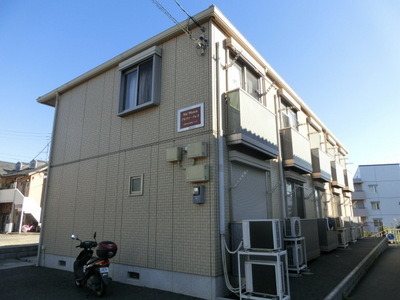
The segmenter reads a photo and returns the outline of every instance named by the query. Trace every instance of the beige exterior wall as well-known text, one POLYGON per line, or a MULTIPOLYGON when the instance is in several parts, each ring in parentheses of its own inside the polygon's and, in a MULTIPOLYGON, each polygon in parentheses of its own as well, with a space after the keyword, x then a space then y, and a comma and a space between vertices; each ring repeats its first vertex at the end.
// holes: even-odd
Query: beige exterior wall
POLYGON ((49 184, 48 204, 46 208, 46 223, 53 225, 45 227, 43 242, 46 247, 46 253, 68 256, 76 256, 76 250, 72 241, 66 237, 74 233, 85 239, 91 238, 95 230, 99 240, 105 239, 115 241, 119 247, 117 256, 112 260, 116 263, 208 276, 215 276, 221 273, 220 267, 218 228, 218 212, 215 189, 216 169, 216 143, 212 120, 211 65, 210 51, 204 56, 197 55, 193 42, 183 35, 159 45, 162 49, 162 96, 160 105, 122 118, 117 116, 119 88, 119 70, 114 68, 63 94, 59 98, 53 148, 52 172, 49 184), (207 142, 209 149, 208 158, 196 159, 196 164, 206 164, 210 166, 211 180, 204 184, 206 188, 206 203, 202 205, 192 204, 192 184, 185 181, 185 167, 193 164, 193 160, 184 158, 180 165, 166 161, 166 149, 199 141, 207 142), (177 110, 204 102, 205 118, 205 127, 177 133, 177 110), (144 196, 128 196, 129 176, 144 175, 144 196))

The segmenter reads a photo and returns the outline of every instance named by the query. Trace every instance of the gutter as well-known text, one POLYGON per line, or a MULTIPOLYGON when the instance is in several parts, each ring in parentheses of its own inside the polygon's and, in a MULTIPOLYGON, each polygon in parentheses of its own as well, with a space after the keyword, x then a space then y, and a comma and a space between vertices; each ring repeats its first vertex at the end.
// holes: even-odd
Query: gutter
POLYGON ((47 229, 43 226, 45 222, 46 205, 48 196, 48 190, 49 186, 51 169, 50 167, 52 162, 53 154, 53 145, 55 132, 55 128, 58 115, 58 105, 60 96, 57 92, 55 102, 55 110, 53 122, 53 126, 51 140, 51 145, 49 159, 47 174, 47 178, 46 183, 43 200, 43 204, 41 218, 41 233, 40 233, 38 249, 37 254, 37 261, 36 266, 40 266, 41 261, 41 257, 42 251, 46 250, 45 249, 45 245, 43 245, 43 231, 47 229))

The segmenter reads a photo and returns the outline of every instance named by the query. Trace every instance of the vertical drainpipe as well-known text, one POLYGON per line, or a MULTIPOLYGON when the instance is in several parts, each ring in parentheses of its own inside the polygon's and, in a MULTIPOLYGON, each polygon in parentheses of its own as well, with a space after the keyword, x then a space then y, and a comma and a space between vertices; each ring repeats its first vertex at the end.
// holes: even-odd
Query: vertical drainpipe
POLYGON ((279 96, 278 98, 275 94, 274 98, 275 102, 275 110, 277 133, 278 155, 279 174, 280 178, 281 202, 282 218, 286 218, 287 217, 286 204, 285 184, 284 171, 283 167, 282 154, 282 147, 280 134, 281 126, 280 119, 279 100, 279 96))
POLYGON ((223 147, 224 143, 223 132, 223 119, 221 98, 220 91, 220 74, 219 70, 220 66, 219 51, 219 42, 216 43, 216 95, 218 114, 218 167, 218 182, 219 204, 220 226, 220 235, 225 235, 225 205, 224 182, 225 178, 224 173, 224 164, 223 147))
POLYGON ((49 157, 47 171, 47 177, 45 189, 44 194, 43 204, 41 218, 41 231, 40 235, 38 248, 37 261, 36 266, 40 266, 42 250, 44 251, 45 249, 43 244, 43 232, 44 226, 43 226, 45 219, 46 204, 47 200, 49 183, 49 176, 51 172, 51 168, 50 167, 52 162, 53 154, 53 150, 55 131, 56 122, 58 114, 59 101, 60 95, 58 91, 56 94, 55 109, 53 121, 50 152, 49 157))

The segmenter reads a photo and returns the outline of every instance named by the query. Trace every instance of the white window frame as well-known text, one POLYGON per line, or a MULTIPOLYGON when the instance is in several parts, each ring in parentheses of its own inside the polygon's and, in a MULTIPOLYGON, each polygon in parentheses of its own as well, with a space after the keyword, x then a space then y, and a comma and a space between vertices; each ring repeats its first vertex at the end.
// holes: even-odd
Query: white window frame
POLYGON ((248 94, 255 99, 260 102, 261 76, 251 69, 254 69, 241 59, 239 58, 235 61, 233 61, 235 54, 230 55, 229 61, 233 64, 227 69, 228 71, 227 75, 228 77, 228 90, 233 90, 239 88, 246 92, 248 94), (256 81, 257 86, 255 90, 250 90, 251 80, 250 76, 253 76, 256 81))
POLYGON ((123 116, 154 106, 159 105, 161 96, 161 48, 154 46, 142 52, 123 62, 119 64, 120 78, 120 87, 118 109, 118 116, 123 116), (127 75, 139 69, 141 64, 143 64, 152 59, 151 90, 151 95, 149 100, 142 104, 137 103, 138 99, 136 97, 132 106, 125 108, 126 100, 126 81, 127 75))
POLYGON ((374 210, 380 210, 380 202, 378 201, 372 201, 371 204, 371 209, 374 210))
POLYGON ((376 194, 377 192, 377 185, 375 184, 371 185, 368 185, 369 191, 372 193, 376 194))
POLYGON ((379 227, 383 226, 383 223, 381 218, 377 218, 379 219, 373 219, 374 228, 375 227, 379 227))
POLYGON ((142 196, 143 194, 143 178, 144 178, 143 174, 139 174, 141 175, 137 175, 131 176, 129 178, 129 185, 128 183, 129 189, 129 196, 142 196), (140 189, 138 190, 133 190, 133 180, 137 180, 135 179, 140 179, 140 189))

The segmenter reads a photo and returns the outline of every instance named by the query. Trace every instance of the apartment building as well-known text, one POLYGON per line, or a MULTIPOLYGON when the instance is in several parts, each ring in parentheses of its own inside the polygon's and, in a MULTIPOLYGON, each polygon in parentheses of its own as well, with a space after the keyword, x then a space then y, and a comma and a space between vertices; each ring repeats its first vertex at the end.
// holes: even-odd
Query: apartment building
POLYGON ((23 225, 27 225, 34 230, 38 229, 41 217, 41 211, 43 196, 43 191, 47 176, 47 162, 41 161, 33 160, 28 163, 19 162, 13 163, 0 161, 0 232, 10 233, 11 232, 21 232, 23 225))
POLYGON ((352 195, 354 216, 360 217, 364 225, 364 230, 371 233, 382 231, 382 226, 395 227, 400 226, 400 164, 396 163, 394 164, 381 164, 361 165, 359 166, 353 179, 355 192, 352 195))
POLYGON ((68 238, 73 232, 83 239, 90 239, 96 230, 98 238, 115 241, 119 248, 113 262, 112 276, 114 280, 210 299, 226 294, 222 255, 225 245, 230 245, 236 234, 232 228, 243 220, 256 219, 299 217, 309 225, 307 248, 309 259, 319 256, 317 218, 352 216, 351 199, 352 181, 345 164, 347 150, 305 103, 214 5, 194 16, 200 26, 190 23, 186 34, 177 25, 155 36, 39 98, 38 102, 55 107, 55 116, 49 177, 41 242, 40 265, 71 271, 76 252, 75 243, 68 238))

